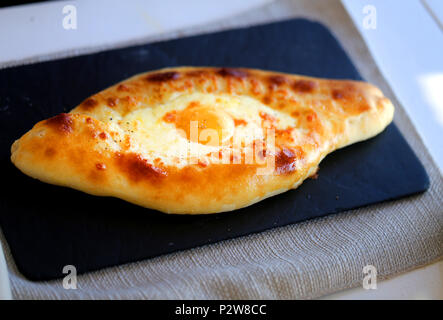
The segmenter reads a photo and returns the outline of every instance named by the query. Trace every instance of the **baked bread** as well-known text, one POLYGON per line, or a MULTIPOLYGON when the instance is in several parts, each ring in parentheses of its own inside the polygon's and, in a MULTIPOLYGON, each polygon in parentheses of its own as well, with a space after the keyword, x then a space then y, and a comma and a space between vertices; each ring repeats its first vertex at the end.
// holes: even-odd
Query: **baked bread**
POLYGON ((378 88, 365 82, 323 79, 250 69, 180 67, 159 70, 137 75, 88 98, 70 112, 41 121, 12 145, 11 161, 24 173, 47 183, 74 188, 94 195, 117 197, 138 205, 168 213, 185 214, 204 214, 235 210, 297 187, 307 178, 315 174, 321 160, 330 152, 353 143, 373 137, 382 131, 393 119, 394 107, 378 88))

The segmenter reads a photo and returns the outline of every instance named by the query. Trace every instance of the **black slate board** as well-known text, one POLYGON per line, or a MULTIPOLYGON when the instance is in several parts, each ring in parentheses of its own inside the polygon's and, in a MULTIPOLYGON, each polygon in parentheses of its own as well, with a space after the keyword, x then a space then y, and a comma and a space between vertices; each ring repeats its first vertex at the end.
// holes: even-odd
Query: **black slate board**
POLYGON ((171 216, 135 206, 117 199, 95 197, 77 191, 45 184, 23 175, 10 162, 10 145, 36 122, 72 108, 88 96, 118 81, 137 73, 167 66, 192 65, 252 67, 320 77, 357 79, 361 78, 344 51, 327 29, 320 24, 301 19, 134 47, 8 69, 0 70, 0 168, 3 181, 0 196, 0 224, 19 270, 31 280, 43 280, 62 277, 62 267, 69 264, 75 265, 79 273, 138 260, 236 237, 321 216, 425 191, 429 185, 427 173, 393 123, 380 135, 368 141, 356 144, 329 155, 321 164, 318 180, 307 180, 300 188, 266 200, 250 207, 234 212, 205 216, 171 216))

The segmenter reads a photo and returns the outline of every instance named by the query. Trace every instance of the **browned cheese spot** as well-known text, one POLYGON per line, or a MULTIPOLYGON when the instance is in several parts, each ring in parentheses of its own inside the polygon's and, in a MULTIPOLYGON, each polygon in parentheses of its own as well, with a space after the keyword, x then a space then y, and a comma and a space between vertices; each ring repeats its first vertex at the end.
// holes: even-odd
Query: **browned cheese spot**
POLYGON ((217 73, 218 74, 223 77, 226 77, 241 78, 239 79, 244 78, 248 76, 248 73, 245 71, 239 69, 229 68, 222 68, 218 70, 217 73))
POLYGON ((50 147, 46 149, 45 152, 45 156, 49 158, 51 158, 56 154, 56 150, 53 148, 50 147))
POLYGON ((146 77, 146 80, 150 82, 157 82, 159 83, 166 82, 174 80, 177 80, 180 76, 181 75, 177 72, 172 71, 170 72, 164 72, 151 74, 146 77))
POLYGON ((309 93, 313 91, 317 86, 316 82, 309 80, 297 80, 292 84, 292 88, 297 92, 302 93, 309 93))
POLYGON ((98 105, 98 102, 93 98, 87 98, 81 105, 82 109, 88 111, 92 110, 92 109, 98 105))
POLYGON ((117 91, 123 92, 121 91, 125 92, 129 91, 129 87, 123 84, 120 84, 119 86, 118 84, 117 91))
POLYGON ((269 76, 267 79, 271 89, 274 89, 275 87, 279 87, 283 85, 284 84, 288 83, 288 79, 286 77, 279 75, 275 75, 273 76, 269 76))
POLYGON ((128 154, 116 153, 116 162, 121 171, 125 173, 132 182, 138 182, 142 180, 147 181, 154 183, 159 182, 162 178, 167 176, 167 172, 160 167, 156 167, 148 163, 147 159, 144 159, 141 155, 134 153, 126 153, 128 154))
POLYGON ((73 121, 70 114, 64 113, 62 113, 47 120, 46 119, 46 124, 62 133, 63 133, 67 134, 72 132, 73 128, 73 121))
POLYGON ((295 166, 297 158, 298 160, 303 156, 303 152, 300 147, 296 147, 296 149, 290 149, 283 147, 277 154, 275 158, 275 170, 277 174, 288 174, 292 173, 297 170, 295 166))
POLYGON ((106 166, 104 163, 97 163, 96 166, 97 170, 106 170, 107 167, 106 166))
POLYGON ((336 100, 343 99, 345 95, 344 95, 343 91, 335 89, 332 92, 332 96, 334 100, 336 100))
POLYGON ((111 107, 115 107, 117 104, 118 103, 118 99, 116 98, 110 97, 108 98, 107 99, 107 105, 111 107))

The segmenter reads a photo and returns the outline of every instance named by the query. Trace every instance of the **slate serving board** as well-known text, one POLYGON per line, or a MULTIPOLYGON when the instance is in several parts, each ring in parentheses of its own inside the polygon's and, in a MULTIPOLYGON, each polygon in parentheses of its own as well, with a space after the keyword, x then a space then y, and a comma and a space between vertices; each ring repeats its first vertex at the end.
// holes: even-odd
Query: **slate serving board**
POLYGON ((306 181, 297 189, 234 212, 202 216, 173 216, 135 206, 118 199, 94 197, 74 190, 45 184, 24 175, 10 163, 10 145, 36 122, 72 108, 88 96, 136 73, 168 66, 192 65, 247 67, 332 78, 362 79, 339 44, 322 24, 300 19, 277 23, 133 47, 66 59, 0 70, 0 169, 3 180, 0 196, 0 224, 19 270, 30 280, 46 280, 62 277, 63 265, 74 265, 79 273, 147 258, 211 243, 338 212, 425 191, 429 185, 429 179, 423 167, 393 123, 382 134, 370 140, 356 144, 331 154, 320 164, 319 179, 306 181))

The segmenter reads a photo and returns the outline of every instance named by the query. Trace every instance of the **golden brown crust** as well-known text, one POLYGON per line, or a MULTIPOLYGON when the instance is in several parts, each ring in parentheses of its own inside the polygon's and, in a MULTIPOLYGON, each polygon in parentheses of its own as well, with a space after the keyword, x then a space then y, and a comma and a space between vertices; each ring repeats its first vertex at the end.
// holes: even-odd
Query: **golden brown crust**
MULTIPOLYGON (((326 154, 346 145, 372 137, 384 129, 393 120, 393 104, 375 87, 365 82, 320 79, 249 69, 180 67, 164 69, 137 75, 88 98, 68 114, 61 114, 38 123, 12 146, 12 162, 26 174, 46 182, 75 188, 95 195, 114 196, 147 207, 170 213, 210 213, 232 210, 246 206, 270 196, 298 186, 302 181, 316 172, 319 163, 326 154), (164 154, 158 156, 148 156, 138 149, 131 127, 125 127, 124 121, 138 110, 160 108, 179 96, 197 94, 211 95, 215 99, 235 97, 247 97, 264 106, 258 112, 261 128, 275 130, 274 168, 271 174, 257 174, 257 169, 266 167, 266 163, 247 163, 241 159, 235 164, 216 163, 206 160, 184 165, 177 165, 164 154), (293 125, 281 126, 281 118, 293 121, 293 125), (266 110, 275 110, 276 115, 266 110)), ((180 111, 173 110, 161 116, 162 121, 186 132, 190 128, 185 124, 194 118, 204 117, 209 127, 225 128, 223 117, 219 117, 224 111, 192 101, 180 111)), ((234 118, 232 114, 227 116, 236 128, 246 127, 252 120, 246 117, 234 118)), ((258 153, 264 158, 270 151, 265 148, 258 153)), ((232 139, 224 142, 226 148, 233 147, 232 139)), ((147 139, 162 139, 163 137, 151 137, 147 139)))

